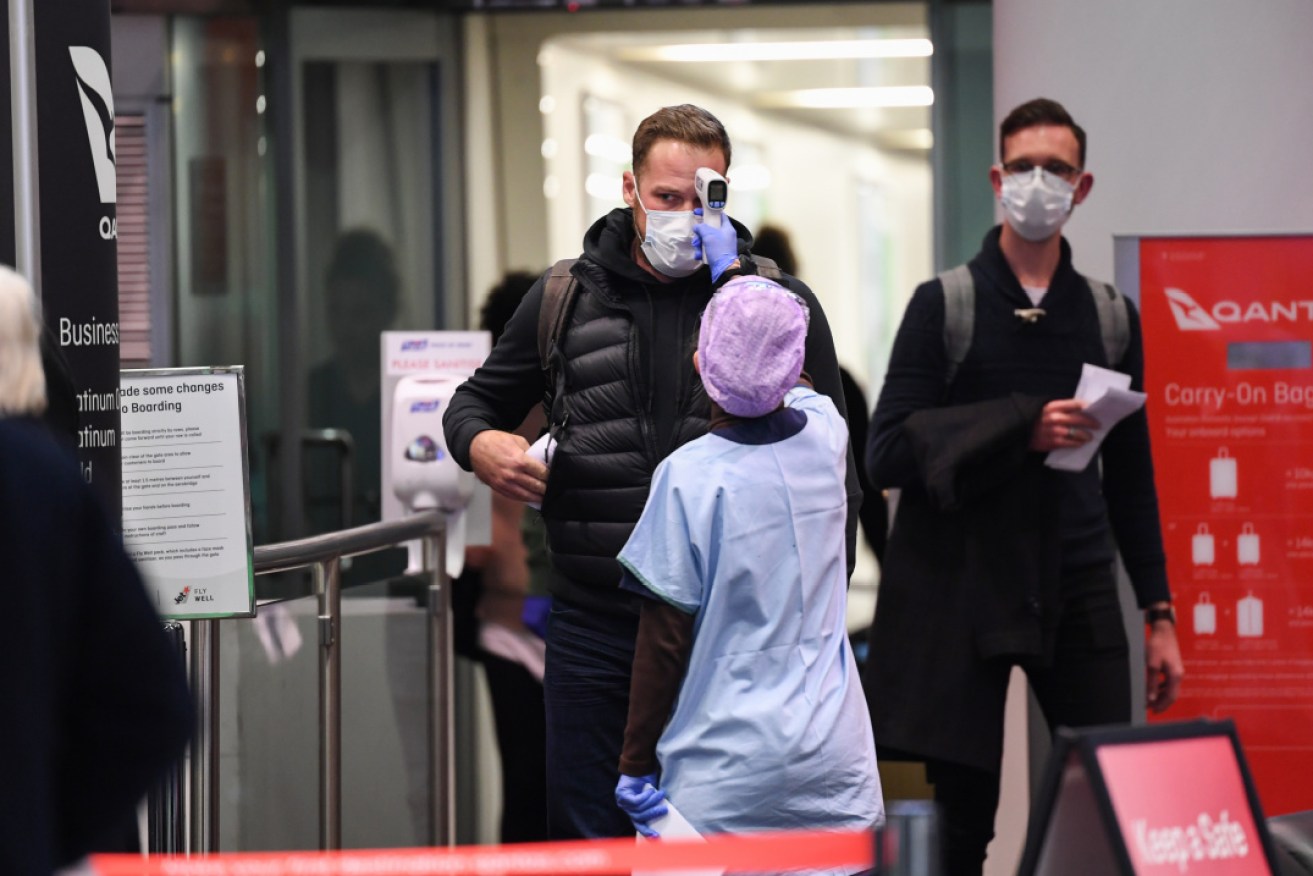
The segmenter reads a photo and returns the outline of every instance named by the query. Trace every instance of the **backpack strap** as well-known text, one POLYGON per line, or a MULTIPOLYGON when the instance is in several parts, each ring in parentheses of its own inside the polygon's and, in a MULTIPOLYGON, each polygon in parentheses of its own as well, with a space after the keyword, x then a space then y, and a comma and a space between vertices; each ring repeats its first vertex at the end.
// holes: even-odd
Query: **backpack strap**
POLYGON ((766 257, 753 254, 751 257, 754 265, 757 267, 757 275, 763 277, 776 281, 779 281, 784 275, 782 271, 774 260, 766 257))
POLYGON ((968 266, 963 264, 938 275, 943 289, 945 310, 944 327, 944 348, 947 365, 945 384, 952 382, 971 345, 974 328, 974 282, 968 266))
POLYGON ((1108 366, 1114 368, 1121 362, 1129 346, 1130 335, 1128 310, 1125 299, 1111 285, 1086 277, 1086 281, 1089 287, 1095 303, 1100 327, 1100 331, 1108 366))
MULTIPOLYGON (((947 365, 945 383, 951 383, 970 348, 974 327, 974 283, 968 267, 961 265, 938 275, 943 287, 945 308, 944 335, 944 346, 947 365)), ((1101 338, 1108 366, 1114 368, 1122 361, 1129 347, 1130 338, 1129 317, 1126 301, 1111 285, 1086 277, 1086 281, 1095 304, 1099 322, 1101 338)))
POLYGON ((538 348, 542 369, 549 372, 551 355, 566 326, 579 283, 570 270, 578 259, 561 259, 554 264, 545 282, 538 323, 538 348))

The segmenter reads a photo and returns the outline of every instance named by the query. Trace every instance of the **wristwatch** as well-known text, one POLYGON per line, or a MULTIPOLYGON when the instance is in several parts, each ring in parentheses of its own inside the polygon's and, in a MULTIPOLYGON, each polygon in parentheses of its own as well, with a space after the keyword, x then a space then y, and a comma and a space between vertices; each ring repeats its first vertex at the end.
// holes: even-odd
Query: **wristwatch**
POLYGON ((1171 605, 1147 608, 1145 612, 1145 621, 1147 625, 1151 625, 1160 620, 1168 620, 1174 627, 1176 623, 1176 618, 1174 610, 1171 605))

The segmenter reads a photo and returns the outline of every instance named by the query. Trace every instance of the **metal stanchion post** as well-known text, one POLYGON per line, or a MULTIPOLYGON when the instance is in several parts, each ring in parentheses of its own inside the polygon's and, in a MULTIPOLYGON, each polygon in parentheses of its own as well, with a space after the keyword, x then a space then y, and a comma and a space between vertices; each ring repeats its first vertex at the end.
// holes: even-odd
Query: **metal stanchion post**
POLYGON ((192 620, 192 635, 191 686, 196 705, 196 723, 191 754, 191 828, 189 850, 194 854, 218 852, 219 799, 218 794, 218 722, 219 646, 217 622, 213 620, 192 620))
POLYGON ((431 838, 434 846, 448 846, 454 843, 455 827, 454 784, 453 780, 454 756, 453 658, 450 580, 447 574, 445 560, 445 531, 440 531, 423 538, 424 569, 431 575, 428 596, 428 670, 430 699, 429 738, 430 756, 431 838))
POLYGON ((926 800, 893 801, 887 808, 885 825, 875 832, 875 871, 876 876, 938 876, 942 873, 937 809, 932 801, 926 800))
POLYGON ((315 585, 319 600, 319 616, 320 659, 319 674, 320 711, 320 849, 325 850, 341 849, 341 654, 339 645, 341 618, 340 556, 314 565, 315 585))
POLYGON ((40 210, 37 137, 37 116, 35 42, 33 20, 35 0, 12 0, 8 5, 11 90, 13 197, 15 260, 15 268, 28 279, 39 297, 42 293, 41 269, 40 210))
MULTIPOLYGON (((183 759, 180 758, 171 765, 149 793, 147 807, 148 817, 147 846, 149 853, 178 854, 184 850, 185 822, 185 808, 183 804, 183 759)), ((163 625, 166 634, 173 645, 179 661, 186 666, 186 646, 183 626, 174 620, 163 625)))

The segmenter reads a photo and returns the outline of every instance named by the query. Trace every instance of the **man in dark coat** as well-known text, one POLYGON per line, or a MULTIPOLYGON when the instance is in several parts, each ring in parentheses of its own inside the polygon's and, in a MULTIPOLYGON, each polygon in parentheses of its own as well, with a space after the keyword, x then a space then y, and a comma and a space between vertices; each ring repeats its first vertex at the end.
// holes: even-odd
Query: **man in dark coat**
POLYGON ((961 362, 951 357, 944 326, 962 324, 947 315, 945 283, 936 279, 917 288, 899 328, 867 447, 867 471, 875 485, 902 490, 886 552, 866 674, 876 742, 882 758, 897 751, 926 760, 944 820, 946 874, 980 874, 998 806, 1004 705, 1012 666, 1024 668, 1051 727, 1127 722, 1132 718, 1131 673, 1114 569, 1114 551, 1120 552, 1147 624, 1148 707, 1161 712, 1173 703, 1183 672, 1170 602, 1145 413, 1141 409, 1111 429, 1095 458, 1080 472, 1059 471, 1044 464, 1050 450, 1084 446, 1098 425, 1073 397, 1085 363, 1123 371, 1139 389, 1144 375, 1138 315, 1127 300, 1125 354, 1109 362, 1093 287, 1074 270, 1061 226, 1094 185, 1085 167, 1085 133, 1058 103, 1038 99, 1015 109, 1000 127, 1000 163, 989 172, 1007 221, 987 235, 981 252, 970 262, 972 334, 961 362))

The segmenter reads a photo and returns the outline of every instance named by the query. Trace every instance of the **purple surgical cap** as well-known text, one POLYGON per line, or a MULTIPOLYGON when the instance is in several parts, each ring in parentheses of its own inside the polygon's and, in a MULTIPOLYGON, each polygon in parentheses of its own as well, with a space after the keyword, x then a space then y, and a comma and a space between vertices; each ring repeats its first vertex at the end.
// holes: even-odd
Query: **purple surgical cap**
POLYGON ((731 280, 713 296, 702 317, 698 348, 701 377, 708 396, 727 412, 739 417, 758 417, 769 413, 779 406, 787 392, 797 384, 803 366, 809 311, 801 299, 773 281, 755 276, 739 276, 731 280))

